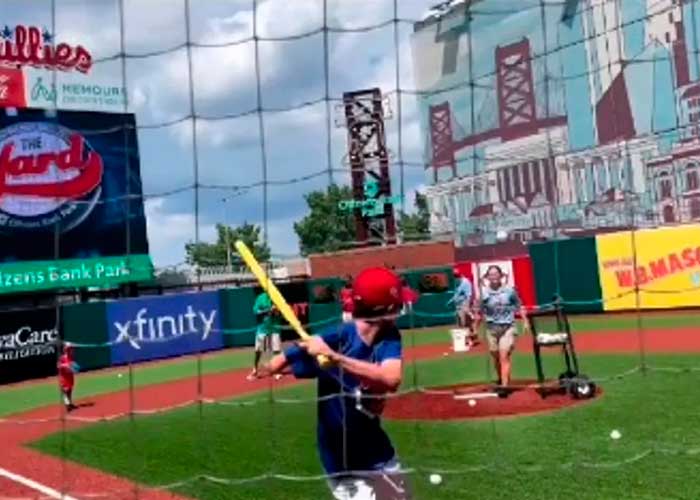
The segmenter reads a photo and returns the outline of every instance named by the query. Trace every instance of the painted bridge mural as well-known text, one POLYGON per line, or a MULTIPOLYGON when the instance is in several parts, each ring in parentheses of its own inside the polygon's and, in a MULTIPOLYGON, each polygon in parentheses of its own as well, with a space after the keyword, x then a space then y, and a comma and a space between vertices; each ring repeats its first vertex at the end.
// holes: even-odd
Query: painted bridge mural
POLYGON ((564 2, 541 2, 537 0, 455 0, 441 4, 414 26, 411 42, 423 133, 432 231, 438 233, 454 232, 458 245, 492 243, 499 233, 513 239, 564 237, 609 229, 653 226, 700 220, 700 2, 696 0, 568 0, 564 2))

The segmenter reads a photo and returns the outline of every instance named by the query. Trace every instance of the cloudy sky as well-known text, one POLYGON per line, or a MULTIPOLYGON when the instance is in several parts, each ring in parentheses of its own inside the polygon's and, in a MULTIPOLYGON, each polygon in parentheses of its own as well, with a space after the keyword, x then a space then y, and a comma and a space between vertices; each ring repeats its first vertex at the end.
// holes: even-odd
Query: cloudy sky
POLYGON ((327 48, 324 38, 324 0, 258 0, 256 16, 252 0, 190 0, 189 12, 183 0, 123 0, 123 32, 120 28, 120 0, 55 0, 55 10, 50 0, 3 0, 3 24, 24 24, 48 27, 58 41, 85 45, 99 61, 90 73, 98 80, 120 81, 124 72, 130 99, 137 118, 151 253, 157 266, 174 265, 184 261, 184 243, 196 239, 212 241, 214 224, 222 221, 234 225, 245 221, 262 224, 267 212, 268 235, 274 254, 295 255, 299 248, 292 224, 306 213, 303 194, 329 184, 329 166, 335 182, 348 184, 345 129, 336 127, 337 101, 331 102, 329 119, 326 106, 325 49, 328 55, 328 94, 336 100, 346 91, 378 87, 389 96, 394 116, 387 124, 389 145, 395 159, 404 158, 403 169, 397 160, 392 165, 393 190, 398 194, 402 187, 410 206, 413 192, 424 184, 423 149, 414 94, 402 94, 399 121, 396 89, 414 90, 409 39, 413 21, 419 18, 435 0, 398 0, 398 18, 404 20, 393 24, 395 0, 326 0, 327 48), (264 112, 265 170, 263 164, 257 104, 258 78, 264 112), (255 20, 260 41, 257 66, 253 39, 255 20), (190 26, 191 60, 186 46, 188 17, 190 26), (195 209, 195 183, 204 186, 198 190, 199 213, 195 209), (264 206, 263 178, 268 179, 266 212, 264 206), (331 154, 326 153, 330 131, 331 154), (118 57, 123 45, 127 58, 118 57), (193 136, 196 130, 196 155, 193 136))

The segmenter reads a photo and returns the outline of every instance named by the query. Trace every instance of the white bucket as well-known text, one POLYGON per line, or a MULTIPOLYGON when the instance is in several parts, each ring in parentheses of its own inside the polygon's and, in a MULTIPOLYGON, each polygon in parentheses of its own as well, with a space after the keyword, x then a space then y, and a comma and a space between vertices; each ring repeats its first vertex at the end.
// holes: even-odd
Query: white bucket
POLYGON ((452 337, 453 345, 453 352, 464 352, 468 351, 467 344, 468 331, 464 329, 451 329, 450 333, 452 337))

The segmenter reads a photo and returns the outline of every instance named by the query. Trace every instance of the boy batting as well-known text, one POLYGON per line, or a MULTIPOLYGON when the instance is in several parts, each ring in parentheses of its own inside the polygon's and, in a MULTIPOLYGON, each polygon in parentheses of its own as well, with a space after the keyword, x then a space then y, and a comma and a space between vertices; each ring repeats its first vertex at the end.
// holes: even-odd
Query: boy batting
POLYGON ((403 500, 411 498, 396 452, 388 436, 382 428, 380 418, 385 402, 384 395, 397 391, 402 381, 402 351, 401 336, 394 322, 403 306, 401 280, 390 270, 383 268, 371 268, 360 273, 353 284, 353 304, 354 320, 337 326, 299 343, 273 358, 260 372, 260 376, 278 374, 289 369, 297 378, 318 378, 318 397, 317 442, 321 463, 329 478, 329 485, 334 498, 340 500, 403 500), (324 371, 319 366, 316 356, 326 356, 334 365, 324 371))

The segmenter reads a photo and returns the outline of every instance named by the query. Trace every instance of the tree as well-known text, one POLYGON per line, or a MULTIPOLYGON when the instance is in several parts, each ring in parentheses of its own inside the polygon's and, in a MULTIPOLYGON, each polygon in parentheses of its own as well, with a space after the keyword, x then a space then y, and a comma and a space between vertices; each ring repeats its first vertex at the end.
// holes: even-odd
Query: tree
POLYGON ((188 263, 200 267, 219 267, 228 265, 227 252, 231 255, 231 264, 236 267, 244 265, 235 250, 234 243, 238 240, 242 240, 251 250, 260 263, 270 260, 270 249, 266 242, 262 241, 260 227, 253 224, 245 223, 237 228, 220 224, 216 224, 217 238, 216 243, 192 242, 186 244, 185 248, 188 263))
POLYGON ((352 200, 353 196, 351 188, 346 186, 331 185, 324 191, 316 191, 309 193, 304 197, 310 212, 300 221, 294 224, 294 229, 300 240, 300 252, 305 256, 314 253, 331 252, 349 248, 355 239, 355 232, 354 217, 351 211, 344 211, 339 208, 339 202, 352 200))
POLYGON ((412 214, 400 213, 399 218, 399 229, 402 234, 405 241, 426 239, 430 237, 430 214, 428 206, 427 197, 416 191, 414 201, 415 213, 412 214))
POLYGON ((187 285, 189 282, 188 275, 184 272, 177 270, 171 269, 167 269, 158 273, 155 277, 155 282, 159 285, 165 287, 174 287, 187 285))

